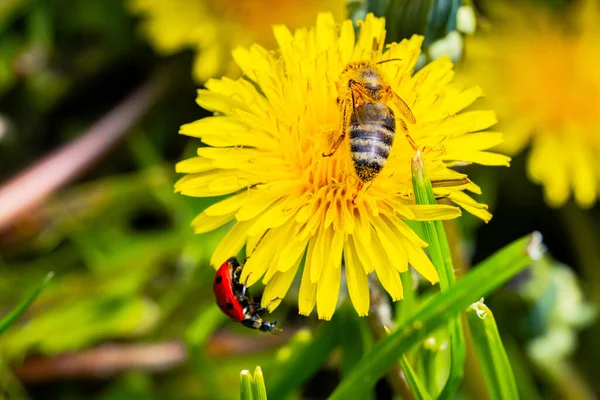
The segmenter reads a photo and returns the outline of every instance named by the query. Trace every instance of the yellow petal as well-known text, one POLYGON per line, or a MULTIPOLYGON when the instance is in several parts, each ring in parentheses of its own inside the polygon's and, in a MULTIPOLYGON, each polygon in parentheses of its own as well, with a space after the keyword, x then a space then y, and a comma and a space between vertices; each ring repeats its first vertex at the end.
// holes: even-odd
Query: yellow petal
POLYGON ((510 166, 510 157, 495 153, 479 151, 470 151, 466 150, 464 151, 453 151, 439 157, 440 160, 449 161, 457 161, 473 163, 490 166, 510 166))
POLYGON ((252 285, 259 280, 272 265, 274 256, 274 250, 276 253, 280 249, 279 245, 282 241, 281 237, 289 232, 290 228, 286 226, 270 229, 264 236, 260 243, 249 256, 243 269, 240 279, 243 281, 248 280, 247 284, 252 285))
POLYGON ((441 204, 434 205, 415 205, 411 207, 417 221, 423 221, 446 220, 453 219, 461 216, 462 214, 459 208, 457 207, 441 204))
POLYGON ((263 176, 255 176, 235 170, 215 170, 196 174, 192 174, 182 177, 175 183, 175 191, 193 197, 207 197, 224 195, 239 191, 241 189, 247 189, 259 183, 263 180, 263 176))
POLYGON ((322 228, 317 231, 317 234, 310 240, 315 242, 312 254, 310 276, 311 282, 315 283, 319 280, 323 267, 328 268, 329 266, 327 262, 327 255, 329 252, 329 245, 333 238, 333 231, 328 228, 322 228))
POLYGON ((326 268, 321 272, 321 277, 317 284, 317 292, 316 296, 317 300, 317 310, 319 319, 330 320, 336 308, 339 295, 340 288, 341 268, 326 268))
POLYGON ((400 282, 399 272, 392 266, 394 262, 398 262, 394 259, 390 259, 386 254, 386 251, 380 241, 380 235, 374 235, 371 243, 373 251, 368 253, 376 257, 373 261, 376 274, 382 285, 392 298, 393 301, 401 300, 403 297, 403 289, 401 281, 400 282))
POLYGON ((447 151, 453 151, 466 149, 471 150, 486 150, 496 146, 503 142, 503 134, 496 132, 480 132, 478 133, 468 134, 449 140, 446 144, 447 151))
POLYGON ((269 306, 270 311, 274 310, 279 304, 281 302, 274 299, 284 299, 296 275, 300 263, 302 259, 301 255, 290 269, 284 272, 278 271, 273 276, 266 284, 261 301, 261 306, 265 307, 269 306))
POLYGON ((346 278, 349 295, 353 305, 359 316, 364 316, 368 315, 370 304, 370 297, 368 280, 368 276, 361 266, 361 262, 356 251, 356 246, 355 241, 349 240, 344 249, 344 254, 346 278))
MULTIPOLYGON (((378 251, 382 251, 386 257, 379 256, 379 261, 386 260, 401 260, 405 258, 404 251, 399 242, 397 237, 386 223, 381 220, 373 220, 372 222, 377 238, 376 242, 373 237, 371 243, 377 245, 377 251, 374 250, 371 254, 376 255, 378 251)), ((374 260, 373 259, 376 272, 378 267, 378 261, 374 260)), ((385 266, 391 266, 393 262, 389 261, 385 261, 385 266)), ((383 266, 379 264, 379 268, 383 268, 383 266)))
POLYGON ((403 237, 400 241, 408 257, 409 262, 419 273, 433 284, 439 281, 439 276, 434 266, 423 250, 423 249, 417 246, 413 243, 404 238, 403 237))
POLYGON ((447 97, 444 104, 448 105, 447 106, 447 111, 450 113, 457 113, 462 110, 474 103, 475 101, 483 95, 483 91, 480 87, 476 86, 447 97))
POLYGON ((572 175, 575 199, 580 206, 585 207, 591 207, 595 202, 598 196, 598 181, 596 169, 596 164, 598 160, 594 158, 593 151, 583 143, 573 139, 569 152, 571 155, 571 162, 573 166, 572 175))
POLYGON ((225 224, 235 218, 233 213, 218 215, 220 216, 210 216, 205 213, 207 212, 203 212, 195 217, 191 224, 195 229, 195 233, 199 234, 211 231, 225 224))
POLYGON ((211 77, 216 76, 221 68, 221 60, 223 59, 225 51, 218 43, 209 47, 205 47, 195 56, 193 67, 193 76, 197 81, 202 82, 211 77))
POLYGON ((311 272, 311 263, 314 246, 314 241, 310 241, 309 244, 305 263, 300 286, 298 302, 299 312, 302 315, 308 316, 312 311, 316 303, 316 298, 317 284, 312 282, 310 278, 311 272))
POLYGON ((271 207, 255 219, 251 220, 252 224, 249 229, 248 234, 251 236, 255 236, 268 229, 277 227, 282 225, 293 217, 294 209, 299 199, 289 197, 287 198, 281 199, 272 204, 271 207))
POLYGON ((196 173, 203 172, 215 169, 212 160, 207 159, 200 157, 195 157, 185 160, 181 161, 177 163, 175 169, 177 173, 196 173))
POLYGON ((356 237, 350 236, 346 246, 354 244, 354 250, 358 258, 357 265, 361 265, 365 275, 372 273, 375 269, 374 265, 378 257, 373 254, 373 250, 371 246, 366 246, 362 243, 356 237))
POLYGON ((385 218, 382 218, 385 223, 390 230, 391 234, 395 237, 404 237, 411 241, 417 245, 424 247, 429 245, 417 235, 412 229, 407 226, 405 222, 393 215, 386 215, 385 218))
POLYGON ((200 138, 205 143, 210 146, 219 147, 233 147, 246 146, 258 148, 275 150, 279 148, 279 144, 270 136, 265 134, 259 134, 250 130, 247 124, 241 122, 239 118, 224 116, 217 116, 213 117, 207 117, 197 121, 181 126, 179 133, 189 136, 200 138))
POLYGON ((287 236, 287 239, 282 240, 280 244, 281 251, 278 256, 277 259, 276 269, 279 271, 285 271, 291 267, 297 259, 299 255, 303 254, 309 242, 309 238, 301 240, 295 237, 291 236, 287 236))
POLYGON ((211 259, 211 265, 215 266, 221 265, 224 261, 233 256, 236 256, 242 249, 247 239, 247 231, 249 224, 245 222, 237 222, 229 231, 216 248, 211 259))
POLYGON ((472 214, 480 218, 485 222, 489 222, 492 217, 491 213, 487 212, 487 205, 483 204, 477 202, 468 195, 462 192, 458 191, 450 191, 447 197, 452 201, 472 214))

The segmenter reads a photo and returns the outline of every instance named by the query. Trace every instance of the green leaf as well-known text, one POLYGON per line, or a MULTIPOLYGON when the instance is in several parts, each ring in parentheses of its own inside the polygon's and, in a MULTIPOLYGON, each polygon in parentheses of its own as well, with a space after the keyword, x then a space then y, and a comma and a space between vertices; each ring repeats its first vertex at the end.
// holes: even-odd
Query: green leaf
MULTIPOLYGON (((432 398, 430 396, 421 380, 413 369, 407 357, 403 353, 400 359, 400 365, 403 373, 414 397, 418 400, 428 400, 432 398)), ((391 332, 390 328, 384 327, 385 332, 389 335, 391 332)))
MULTIPOLYGON (((450 249, 442 221, 422 221, 422 226, 426 241, 429 245, 428 251, 440 278, 440 288, 442 292, 448 291, 455 283, 454 269, 450 249)), ((466 347, 461 319, 458 315, 455 319, 449 321, 448 326, 450 346, 450 370, 448 379, 440 395, 443 398, 453 398, 464 373, 464 364, 466 356, 466 347)), ((412 179, 416 203, 422 205, 433 205, 437 204, 430 180, 427 175, 420 152, 412 160, 412 179)))
POLYGON ((482 300, 471 305, 466 312, 466 317, 473 339, 474 346, 479 359, 488 392, 491 399, 519 399, 518 392, 515 380, 511 366, 497 329, 494 317, 492 313, 484 303, 482 298, 482 300))
POLYGON ((254 400, 253 391, 253 379, 250 371, 246 370, 242 370, 240 373, 240 377, 241 381, 240 386, 240 400, 254 400))
POLYGON ((13 310, 3 318, 0 321, 0 335, 14 323, 24 312, 28 307, 37 297, 50 281, 54 275, 53 272, 49 272, 46 276, 36 288, 32 291, 28 297, 24 300, 13 310))
POLYGON ((433 396, 439 394, 443 388, 438 379, 439 376, 445 376, 446 372, 441 372, 447 368, 446 357, 448 353, 444 342, 435 334, 434 335, 427 337, 418 348, 419 366, 417 369, 426 385, 427 391, 433 396))
POLYGON ((264 378, 262 370, 260 366, 256 366, 255 370, 253 378, 254 378, 254 384, 253 388, 254 392, 254 400, 267 400, 267 395, 264 378))
MULTIPOLYGON (((338 345, 339 341, 338 333, 339 317, 335 316, 332 321, 323 325, 321 332, 314 339, 306 341, 302 344, 298 343, 290 349, 291 354, 287 355, 285 361, 278 370, 276 380, 268 385, 268 393, 270 398, 277 399, 285 399, 288 395, 294 391, 320 368, 332 350, 338 345)), ((289 349, 281 349, 285 351, 289 349)))
POLYGON ((400 364, 403 372, 414 396, 416 400, 428 400, 432 398, 426 390, 425 386, 412 368, 408 360, 404 354, 400 358, 400 364))
POLYGON ((531 234, 510 244, 479 264, 468 274, 449 290, 434 297, 423 305, 417 313, 403 326, 399 328, 388 337, 378 343, 368 355, 364 357, 359 363, 340 384, 329 399, 338 400, 357 397, 374 386, 378 379, 382 377, 396 361, 398 357, 432 332, 462 311, 471 304, 500 286, 528 265, 532 259, 526 251, 529 242, 533 239, 531 234))

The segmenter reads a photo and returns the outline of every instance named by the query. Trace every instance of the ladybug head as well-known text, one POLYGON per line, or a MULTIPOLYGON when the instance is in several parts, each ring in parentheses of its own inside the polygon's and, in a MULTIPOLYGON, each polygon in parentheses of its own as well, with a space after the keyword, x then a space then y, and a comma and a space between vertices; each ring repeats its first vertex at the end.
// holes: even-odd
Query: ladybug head
POLYGON ((272 322, 262 321, 262 322, 258 328, 260 331, 269 332, 276 334, 282 331, 282 329, 276 328, 277 321, 272 322))

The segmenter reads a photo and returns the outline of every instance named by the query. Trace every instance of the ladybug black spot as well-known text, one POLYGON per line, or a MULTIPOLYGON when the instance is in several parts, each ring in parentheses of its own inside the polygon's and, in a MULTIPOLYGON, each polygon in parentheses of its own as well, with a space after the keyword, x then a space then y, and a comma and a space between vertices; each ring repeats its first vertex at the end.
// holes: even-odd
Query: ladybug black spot
POLYGON ((216 284, 220 284, 222 281, 222 276, 217 276, 215 280, 215 282, 216 284))
POLYGON ((233 309, 234 307, 234 305, 230 302, 229 302, 226 304, 226 308, 229 310, 233 309))

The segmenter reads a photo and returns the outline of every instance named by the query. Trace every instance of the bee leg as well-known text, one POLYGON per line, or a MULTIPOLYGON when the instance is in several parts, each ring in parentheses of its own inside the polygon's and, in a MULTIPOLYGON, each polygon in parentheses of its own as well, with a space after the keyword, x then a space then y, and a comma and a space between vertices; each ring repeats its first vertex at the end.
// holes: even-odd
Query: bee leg
POLYGON ((413 150, 416 151, 419 149, 418 146, 414 140, 410 135, 407 127, 405 122, 401 119, 400 120, 400 124, 402 127, 405 133, 406 138, 413 150))
POLYGON ((357 190, 353 197, 352 201, 352 205, 356 205, 355 201, 364 185, 363 181, 361 180, 358 181, 357 190))
POLYGON ((322 156, 325 157, 329 157, 333 155, 337 150, 346 136, 349 124, 351 119, 351 115, 353 107, 353 103, 351 98, 347 97, 342 100, 340 108, 341 108, 341 118, 340 123, 341 133, 334 143, 329 153, 323 153, 322 156))

